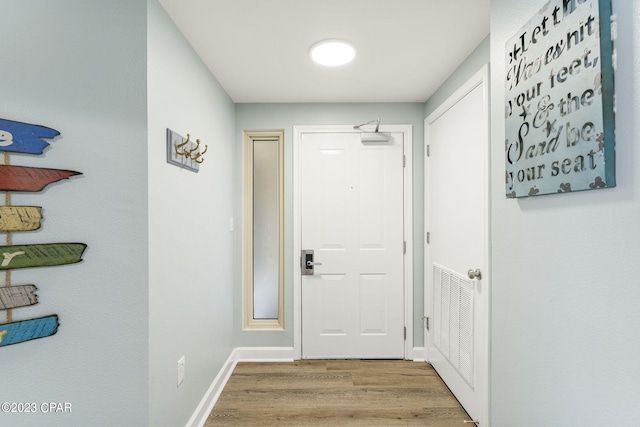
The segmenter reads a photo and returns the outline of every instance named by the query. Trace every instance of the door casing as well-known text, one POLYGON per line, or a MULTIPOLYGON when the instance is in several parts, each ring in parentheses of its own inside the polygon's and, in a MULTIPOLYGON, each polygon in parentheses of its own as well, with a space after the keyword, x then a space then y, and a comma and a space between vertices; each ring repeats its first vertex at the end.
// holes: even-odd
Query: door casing
MULTIPOLYGON (((302 356, 302 339, 301 274, 298 259, 302 249, 301 244, 301 187, 300 152, 299 148, 304 133, 362 133, 350 125, 305 125, 301 126, 294 126, 293 131, 293 252, 294 260, 293 264, 294 344, 294 358, 300 360, 302 356)), ((398 132, 403 133, 405 163, 403 180, 404 184, 404 240, 406 244, 406 251, 404 257, 404 315, 406 330, 406 336, 404 352, 404 359, 413 359, 413 200, 412 193, 413 189, 412 150, 413 139, 412 134, 412 125, 381 125, 379 132, 398 132)))

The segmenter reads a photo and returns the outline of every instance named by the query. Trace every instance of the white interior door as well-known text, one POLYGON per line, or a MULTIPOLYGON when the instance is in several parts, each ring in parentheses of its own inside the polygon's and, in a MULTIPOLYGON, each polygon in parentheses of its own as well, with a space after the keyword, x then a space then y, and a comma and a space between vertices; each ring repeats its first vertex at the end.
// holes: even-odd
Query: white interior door
POLYGON ((473 419, 486 427, 488 420, 487 380, 488 368, 488 222, 488 110, 486 67, 466 84, 425 121, 425 137, 428 153, 425 171, 426 203, 425 212, 427 237, 425 274, 427 285, 425 306, 430 320, 427 342, 427 359, 434 367, 473 419), (474 277, 477 269, 482 277, 474 277))
POLYGON ((301 209, 301 249, 314 251, 314 270, 312 275, 301 275, 302 358, 404 358, 403 199, 403 133, 392 133, 389 143, 366 144, 361 142, 359 133, 303 133, 299 145, 301 209))

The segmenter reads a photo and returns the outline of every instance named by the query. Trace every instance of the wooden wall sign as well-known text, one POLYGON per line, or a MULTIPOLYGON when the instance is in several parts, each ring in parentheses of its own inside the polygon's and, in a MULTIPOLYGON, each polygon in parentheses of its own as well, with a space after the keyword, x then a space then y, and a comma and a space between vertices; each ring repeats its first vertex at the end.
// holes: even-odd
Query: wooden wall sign
POLYGON ((66 170, 18 166, 0 165, 0 191, 15 191, 38 192, 51 183, 66 179, 72 176, 82 174, 79 172, 66 170))
POLYGON ((41 138, 53 138, 60 134, 57 130, 42 126, 2 119, 0 119, 0 145, 3 151, 36 154, 42 154, 44 149, 50 144, 41 138))
POLYGON ((50 336, 56 333, 59 325, 57 315, 50 316, 9 323, 0 324, 0 346, 5 346, 50 336))
POLYGON ((30 285, 24 285, 4 287, 0 287, 0 310, 5 310, 33 305, 37 303, 37 296, 35 292, 37 289, 35 285, 28 284, 30 285))
POLYGON ((52 244, 41 244, 0 246, 0 270, 61 265, 76 263, 81 261, 81 257, 87 245, 82 243, 56 243, 52 244))
POLYGON ((59 324, 57 314, 44 317, 12 322, 12 313, 14 309, 27 307, 38 303, 35 284, 11 286, 11 269, 64 265, 80 262, 87 245, 83 243, 56 243, 17 245, 12 245, 12 233, 17 232, 27 232, 37 230, 41 227, 42 208, 38 206, 14 206, 10 205, 11 191, 38 192, 50 184, 82 173, 74 171, 9 165, 9 154, 13 152, 27 154, 41 154, 49 144, 43 138, 52 138, 59 135, 58 131, 42 126, 8 120, 0 119, 0 152, 4 152, 4 164, 0 165, 0 190, 5 192, 5 206, 0 206, 0 231, 6 234, 7 246, 0 246, 0 270, 5 270, 5 286, 0 288, 0 309, 6 313, 6 323, 0 324, 0 347, 54 335, 57 331, 59 324))
POLYGON ((614 98, 610 0, 551 0, 506 44, 506 97, 505 101, 506 133, 505 149, 506 181, 506 196, 510 198, 615 187, 614 110, 614 98))
POLYGON ((38 206, 0 206, 0 232, 31 231, 39 229, 41 225, 42 214, 41 212, 42 208, 38 206))

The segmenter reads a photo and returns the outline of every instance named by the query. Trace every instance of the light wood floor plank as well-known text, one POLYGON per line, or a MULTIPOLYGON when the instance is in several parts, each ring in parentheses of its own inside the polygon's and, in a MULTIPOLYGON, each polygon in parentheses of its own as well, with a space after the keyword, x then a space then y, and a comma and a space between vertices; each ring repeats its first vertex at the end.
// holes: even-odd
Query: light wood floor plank
POLYGON ((291 363, 239 363, 230 378, 208 419, 204 427, 225 426, 375 426, 415 425, 439 427, 461 426, 468 416, 429 364, 404 361, 375 361, 347 360, 309 361, 305 360, 291 363))

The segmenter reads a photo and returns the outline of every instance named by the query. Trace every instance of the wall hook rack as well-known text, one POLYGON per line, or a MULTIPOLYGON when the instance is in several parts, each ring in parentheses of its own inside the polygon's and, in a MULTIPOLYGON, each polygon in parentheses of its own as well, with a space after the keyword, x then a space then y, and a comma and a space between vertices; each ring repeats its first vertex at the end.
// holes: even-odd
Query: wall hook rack
POLYGON ((172 164, 189 170, 195 172, 199 172, 199 165, 203 163, 205 159, 203 156, 208 150, 208 145, 205 144, 203 150, 201 150, 201 140, 197 139, 193 142, 189 133, 187 133, 187 137, 185 138, 168 128, 167 129, 167 162, 172 164))

